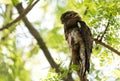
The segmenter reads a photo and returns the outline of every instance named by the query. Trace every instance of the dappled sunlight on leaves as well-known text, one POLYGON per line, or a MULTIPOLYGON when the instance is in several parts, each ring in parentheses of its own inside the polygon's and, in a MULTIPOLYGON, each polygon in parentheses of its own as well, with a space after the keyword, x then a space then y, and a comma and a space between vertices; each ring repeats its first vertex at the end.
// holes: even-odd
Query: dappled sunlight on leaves
MULTIPOLYGON (((108 22, 109 22, 109 26, 102 40, 104 43, 109 45, 119 51, 120 51, 120 4, 119 0, 102 0, 104 1, 98 0, 46 0, 39 0, 39 3, 31 10, 27 16, 31 23, 35 28, 38 31, 50 52, 52 57, 55 61, 60 66, 59 69, 64 73, 56 73, 55 69, 51 68, 49 63, 44 56, 44 54, 41 49, 36 40, 30 33, 22 21, 20 21, 16 24, 11 26, 11 27, 0 32, 0 81, 59 81, 63 78, 67 78, 67 73, 72 72, 73 72, 72 75, 75 80, 76 81, 78 81, 78 77, 76 72, 73 70, 77 68, 73 64, 70 71, 68 71, 69 67, 70 60, 71 54, 69 50, 68 45, 65 39, 63 26, 61 23, 60 18, 61 14, 68 10, 73 10, 78 12, 82 18, 83 22, 84 20, 90 28, 95 39, 96 38, 100 35, 102 35, 105 29, 108 22)), ((92 53, 90 72, 87 76, 90 81, 120 81, 120 56, 117 55, 110 50, 100 45, 94 43, 92 53)), ((0 3, 3 3, 2 5, 0 4, 0 17, 1 21, 0 27, 12 21, 14 16, 19 15, 16 11, 14 7, 11 2, 7 2, 2 0, 0 3), (11 14, 10 12, 6 9, 10 9, 11 14), (5 7, 8 6, 9 8, 5 7)), ((32 0, 24 0, 26 1, 21 1, 27 5, 32 4, 32 0)), ((16 0, 16 4, 22 0, 16 0)))

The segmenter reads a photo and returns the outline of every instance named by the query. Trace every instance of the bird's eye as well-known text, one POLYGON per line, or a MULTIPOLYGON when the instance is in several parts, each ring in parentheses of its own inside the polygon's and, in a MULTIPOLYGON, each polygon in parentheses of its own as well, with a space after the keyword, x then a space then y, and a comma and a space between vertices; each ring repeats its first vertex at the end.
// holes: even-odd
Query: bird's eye
POLYGON ((72 15, 73 14, 69 14, 70 18, 72 15))
POLYGON ((69 14, 69 16, 72 16, 72 14, 69 14))
POLYGON ((67 14, 66 17, 72 17, 72 14, 67 14))

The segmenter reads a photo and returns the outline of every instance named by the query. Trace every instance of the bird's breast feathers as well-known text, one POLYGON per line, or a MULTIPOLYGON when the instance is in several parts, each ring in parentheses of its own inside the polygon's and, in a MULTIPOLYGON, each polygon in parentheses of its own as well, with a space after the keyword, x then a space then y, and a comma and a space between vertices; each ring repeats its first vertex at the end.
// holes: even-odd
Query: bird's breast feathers
POLYGON ((67 41, 69 45, 70 48, 74 45, 78 43, 83 43, 83 41, 80 33, 78 29, 75 28, 71 30, 72 31, 68 33, 67 37, 67 41))

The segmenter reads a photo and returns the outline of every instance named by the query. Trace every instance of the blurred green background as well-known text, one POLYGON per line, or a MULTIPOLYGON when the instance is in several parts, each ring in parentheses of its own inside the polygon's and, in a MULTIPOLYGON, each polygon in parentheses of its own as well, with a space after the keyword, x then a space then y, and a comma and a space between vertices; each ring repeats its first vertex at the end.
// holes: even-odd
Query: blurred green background
MULTIPOLYGON (((28 28, 27 28, 22 20, 19 20, 19 21, 8 28, 3 30, 0 30, 0 81, 61 81, 62 77, 66 77, 66 73, 68 70, 71 53, 70 52, 64 36, 64 33, 63 26, 60 21, 60 18, 61 14, 68 10, 73 10, 79 13, 82 18, 83 21, 85 21, 91 30, 94 37, 95 38, 99 37, 98 36, 98 35, 102 35, 106 27, 108 22, 109 22, 109 26, 107 31, 102 41, 112 47, 118 51, 120 51, 120 1, 118 0, 39 0, 39 1, 29 12, 26 16, 30 22, 39 33, 41 36, 49 51, 56 64, 57 64, 61 65, 59 69, 64 71, 64 73, 56 73, 55 68, 51 68, 50 63, 46 58, 44 53, 43 51, 39 46, 36 40, 32 34, 30 33, 28 28)), ((93 54, 92 52, 90 73, 88 75, 88 79, 91 81, 120 81, 120 56, 115 53, 101 45, 97 44, 96 45, 94 41, 93 54)), ((19 14, 15 6, 21 2, 24 8, 33 3, 36 0, 1 0, 0 3, 0 28, 1 28, 8 23, 9 23, 19 16, 19 14)), ((74 81, 79 81, 79 79, 75 71, 73 71, 72 76, 74 79, 74 81)))

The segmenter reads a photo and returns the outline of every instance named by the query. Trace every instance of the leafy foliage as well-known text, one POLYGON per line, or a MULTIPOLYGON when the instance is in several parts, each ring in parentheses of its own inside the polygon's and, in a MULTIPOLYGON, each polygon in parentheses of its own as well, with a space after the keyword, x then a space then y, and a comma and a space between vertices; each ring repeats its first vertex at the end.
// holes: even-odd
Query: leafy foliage
MULTIPOLYGON (((31 22, 36 28, 39 32, 46 44, 49 49, 52 50, 51 54, 57 63, 56 56, 58 56, 57 59, 60 57, 61 53, 65 55, 60 58, 62 63, 64 63, 69 59, 62 59, 65 58, 69 58, 70 53, 67 44, 65 40, 63 26, 62 26, 60 21, 60 17, 62 13, 68 10, 72 10, 77 11, 85 22, 87 23, 91 30, 95 39, 99 36, 97 35, 102 35, 106 27, 108 22, 109 22, 109 26, 107 31, 102 41, 114 48, 120 51, 120 20, 120 4, 119 0, 67 0, 46 0, 44 1, 40 0, 39 6, 36 7, 42 12, 39 15, 36 10, 32 16, 28 13, 28 17, 31 17, 37 14, 37 16, 41 19, 39 20, 36 19, 34 22, 31 22), (55 56, 53 52, 53 50, 55 52, 55 56), (50 26, 51 25, 52 28, 49 28, 50 26), (49 25, 49 23, 53 23, 51 24, 49 25)), ((34 81, 33 78, 29 75, 34 74, 35 77, 36 75, 33 71, 34 66, 38 67, 36 62, 35 62, 28 64, 29 68, 30 69, 25 68, 29 60, 37 60, 32 58, 40 53, 41 58, 42 56, 41 50, 36 42, 36 41, 29 33, 29 31, 24 28, 23 27, 22 35, 21 33, 19 37, 17 32, 16 27, 22 28, 19 26, 24 23, 20 22, 19 23, 3 31, 0 31, 0 62, 0 81, 34 81), (21 44, 16 40, 22 41, 22 44, 21 44), (24 39, 26 39, 29 38, 29 41, 24 39)), ((120 61, 120 57, 116 55, 110 50, 100 45, 98 45, 94 44, 94 46, 91 61, 91 69, 89 75, 88 73, 88 78, 92 81, 119 81, 120 79, 120 61)), ((4 21, 0 21, 1 24, 0 27, 14 20, 14 15, 15 17, 17 12, 13 9, 15 7, 13 7, 10 2, 9 5, 6 1, 4 4, 0 4, 0 19, 4 21)), ((49 68, 48 73, 45 79, 41 79, 39 75, 39 77, 36 77, 41 81, 58 81, 62 78, 67 76, 69 62, 67 62, 64 67, 61 63, 60 70, 65 72, 62 74, 57 74, 54 70, 49 68)), ((20 1, 21 0, 12 0, 12 5, 17 5, 20 1)), ((74 76, 73 76, 76 80, 76 73, 73 72, 73 70, 77 67, 73 66, 71 66, 72 70, 74 76)), ((45 59, 40 59, 42 61, 40 65, 41 65, 40 68, 46 64, 43 62, 47 60, 45 59)), ((25 0, 26 5, 30 4, 34 1, 30 0, 25 0)), ((40 57, 37 58, 38 60, 40 57)))

